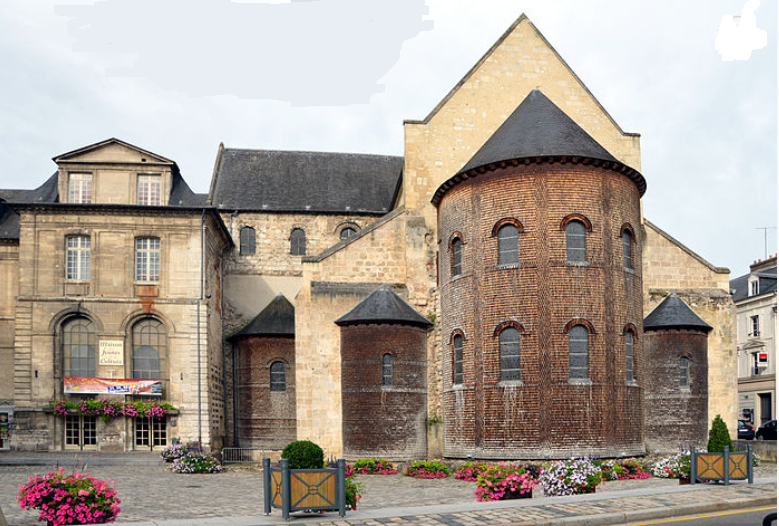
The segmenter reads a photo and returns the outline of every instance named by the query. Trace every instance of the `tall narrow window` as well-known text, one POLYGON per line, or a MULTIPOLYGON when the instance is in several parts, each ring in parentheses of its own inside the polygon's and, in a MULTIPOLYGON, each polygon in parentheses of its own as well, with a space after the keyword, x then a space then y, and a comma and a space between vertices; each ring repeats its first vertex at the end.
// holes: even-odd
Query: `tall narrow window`
POLYGON ((139 282, 158 282, 160 278, 160 239, 156 238, 136 238, 136 250, 135 259, 136 267, 135 280, 139 282))
POLYGON ((755 315, 750 317, 749 324, 750 333, 747 335, 756 337, 760 335, 760 320, 759 315, 755 315))
POLYGON ((460 238, 454 238, 451 245, 452 276, 458 276, 462 274, 462 251, 463 243, 460 238))
POLYGON ((96 367, 96 336, 93 321, 83 317, 77 317, 67 321, 63 327, 62 338, 62 346, 64 361, 64 377, 95 377, 96 367))
POLYGON ((393 356, 389 353, 385 353, 382 357, 382 386, 393 386, 393 356))
POLYGON ((632 237, 629 231, 627 229, 622 232, 623 258, 623 268, 632 268, 632 237))
POLYGON ((626 363, 626 381, 634 381, 634 340, 632 331, 627 331, 624 336, 626 363))
POLYGON ((137 198, 137 204, 144 206, 161 206, 161 175, 138 175, 137 198))
POLYGON ((271 363, 270 370, 270 391, 275 392, 286 392, 286 372, 285 363, 278 361, 271 363))
POLYGON ((512 224, 507 224, 498 229, 498 265, 504 265, 515 264, 519 262, 518 255, 518 236, 519 232, 517 227, 512 224))
POLYGON ((570 221, 565 225, 566 239, 566 255, 568 262, 586 262, 586 240, 585 225, 579 221, 570 221))
POLYGON ((463 337, 458 334, 453 337, 454 357, 453 367, 454 373, 453 378, 454 384, 463 384, 463 337))
POLYGON ((290 238, 290 254, 302 256, 306 255, 306 235, 304 229, 296 228, 292 230, 290 238))
POLYGON ((678 366, 679 370, 679 387, 685 390, 689 390, 691 382, 690 379, 690 362, 689 358, 683 356, 679 358, 678 366))
POLYGON ((501 373, 501 381, 520 381, 520 334, 517 328, 509 327, 500 332, 499 338, 501 373))
POLYGON ((589 333, 586 327, 582 325, 574 325, 569 332, 569 378, 573 380, 589 379, 589 362, 588 357, 589 351, 588 347, 589 333))
POLYGON ((240 231, 240 255, 251 255, 255 254, 256 246, 256 233, 254 228, 250 227, 243 227, 240 231))
POLYGON ((71 173, 68 177, 68 203, 85 204, 92 203, 92 174, 88 173, 71 173))
POLYGON ((353 228, 349 227, 346 227, 341 230, 340 235, 340 240, 345 240, 355 235, 357 231, 353 228))
POLYGON ((132 353, 133 379, 162 379, 161 368, 161 355, 165 350, 165 332, 163 324, 158 320, 151 318, 141 320, 133 326, 132 335, 132 353))
POLYGON ((87 236, 71 236, 66 238, 66 278, 69 280, 87 280, 90 278, 91 256, 91 239, 87 236))

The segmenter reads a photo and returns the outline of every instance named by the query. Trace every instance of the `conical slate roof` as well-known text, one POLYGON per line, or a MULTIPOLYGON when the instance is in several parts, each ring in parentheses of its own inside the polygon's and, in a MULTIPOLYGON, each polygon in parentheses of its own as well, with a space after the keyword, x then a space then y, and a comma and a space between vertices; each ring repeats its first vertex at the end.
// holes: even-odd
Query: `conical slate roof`
POLYGON ((293 305, 280 293, 271 303, 256 316, 253 320, 237 333, 228 338, 230 340, 250 336, 294 336, 295 332, 295 318, 293 305))
POLYGON ((392 323, 427 327, 433 325, 428 319, 421 315, 410 305, 395 293, 386 285, 382 285, 343 316, 334 321, 340 326, 364 323, 392 323))
POLYGON ((442 184, 435 193, 432 202, 436 205, 444 193, 452 186, 474 174, 467 172, 498 163, 524 159, 555 158, 568 158, 589 159, 603 162, 613 169, 620 171, 635 182, 642 196, 646 189, 646 182, 641 174, 622 163, 614 157, 539 90, 534 89, 457 174, 442 184))
POLYGON ((713 329, 693 312, 687 304, 675 294, 671 294, 644 319, 644 330, 681 329, 689 329, 703 331, 707 332, 713 329))

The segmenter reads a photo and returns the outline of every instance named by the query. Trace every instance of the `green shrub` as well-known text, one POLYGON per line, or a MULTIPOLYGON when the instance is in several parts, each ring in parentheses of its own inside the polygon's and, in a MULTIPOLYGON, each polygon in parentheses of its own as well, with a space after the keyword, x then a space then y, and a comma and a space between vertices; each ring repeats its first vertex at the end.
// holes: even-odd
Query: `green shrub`
POLYGON ((357 474, 378 474, 387 475, 396 474, 397 472, 389 461, 384 459, 359 459, 354 463, 353 468, 357 474))
POLYGON ((415 461, 406 470, 404 474, 411 477, 418 478, 429 478, 433 479, 438 478, 446 478, 450 472, 449 468, 445 465, 436 461, 415 461))
POLYGON ((292 442, 285 447, 280 458, 288 460, 290 469, 322 469, 324 466, 324 453, 321 447, 310 441, 305 440, 292 442))
POLYGON ((724 451, 724 446, 728 446, 730 451, 733 451, 733 444, 726 424, 718 413, 713 422, 709 434, 709 439, 707 447, 707 451, 712 453, 724 451))

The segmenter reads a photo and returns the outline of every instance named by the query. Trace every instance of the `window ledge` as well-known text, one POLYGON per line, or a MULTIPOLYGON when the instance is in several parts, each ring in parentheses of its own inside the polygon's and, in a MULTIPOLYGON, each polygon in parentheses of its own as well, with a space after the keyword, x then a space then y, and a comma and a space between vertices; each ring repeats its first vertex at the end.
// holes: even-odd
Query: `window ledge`
POLYGON ((592 385, 592 381, 589 379, 569 379, 568 383, 571 385, 589 386, 592 385))
POLYGON ((509 263, 505 264, 500 264, 496 265, 497 270, 498 269, 514 269, 521 268, 521 264, 519 263, 509 263))
POLYGON ((624 272, 629 274, 636 275, 636 270, 632 268, 623 266, 623 270, 624 272))
POLYGON ((458 384, 453 384, 451 389, 454 391, 463 390, 465 390, 465 385, 462 383, 458 384))
POLYGON ((592 264, 588 261, 570 261, 566 260, 565 264, 568 266, 575 267, 588 267, 592 264))
POLYGON ((500 388, 515 387, 520 387, 524 386, 524 383, 520 380, 501 380, 495 385, 500 388))
POLYGON ((637 381, 635 380, 627 380, 626 382, 625 380, 625 385, 629 387, 637 387, 639 386, 637 381))

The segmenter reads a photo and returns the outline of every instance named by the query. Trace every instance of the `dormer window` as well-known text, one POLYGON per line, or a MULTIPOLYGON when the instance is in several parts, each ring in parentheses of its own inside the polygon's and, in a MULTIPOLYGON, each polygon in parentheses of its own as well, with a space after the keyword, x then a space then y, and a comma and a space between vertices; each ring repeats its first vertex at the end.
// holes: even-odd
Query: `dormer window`
POLYGON ((161 206, 161 175, 138 175, 137 196, 137 204, 143 206, 161 206))
POLYGON ((87 204, 92 203, 92 173, 70 173, 68 180, 68 202, 78 204, 87 204))

